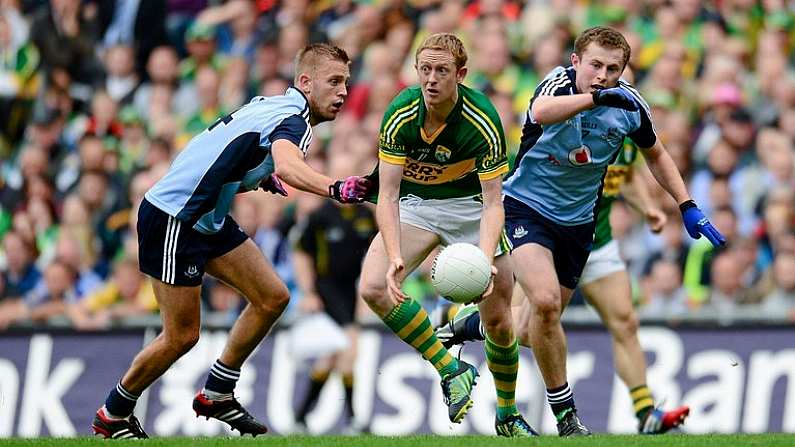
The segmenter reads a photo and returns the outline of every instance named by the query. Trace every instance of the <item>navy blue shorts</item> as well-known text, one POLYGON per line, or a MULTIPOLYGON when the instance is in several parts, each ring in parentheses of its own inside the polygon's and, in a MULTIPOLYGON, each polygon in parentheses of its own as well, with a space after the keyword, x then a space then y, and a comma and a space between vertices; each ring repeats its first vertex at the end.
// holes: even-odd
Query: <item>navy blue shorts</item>
POLYGON ((206 263, 211 259, 224 255, 241 244, 248 238, 231 216, 227 216, 221 230, 217 233, 209 235, 196 231, 187 222, 182 222, 167 214, 144 199, 139 207, 137 228, 139 247, 139 265, 142 272, 167 284, 183 286, 201 286, 206 263))
POLYGON ((559 284, 570 289, 575 289, 584 268, 592 247, 595 226, 594 222, 572 226, 564 226, 556 223, 545 217, 520 201, 506 196, 503 203, 505 212, 505 235, 510 243, 512 250, 522 245, 530 243, 536 243, 549 249, 553 255, 554 265, 558 278, 559 284))

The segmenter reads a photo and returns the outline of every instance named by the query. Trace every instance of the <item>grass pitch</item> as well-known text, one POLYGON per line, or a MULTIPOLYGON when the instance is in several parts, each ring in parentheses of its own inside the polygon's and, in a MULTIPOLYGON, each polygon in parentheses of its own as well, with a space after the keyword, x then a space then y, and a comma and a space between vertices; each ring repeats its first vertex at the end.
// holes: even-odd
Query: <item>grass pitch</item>
MULTIPOLYGON (((627 447, 632 446, 699 447, 730 446, 790 447, 795 445, 795 434, 717 435, 693 435, 672 434, 661 436, 617 435, 597 435, 589 438, 569 439, 562 439, 552 436, 544 436, 532 440, 522 439, 516 440, 487 436, 468 436, 448 437, 428 435, 399 437, 361 436, 350 437, 342 436, 262 436, 258 438, 153 438, 146 441, 131 440, 109 441, 114 445, 118 443, 150 447, 205 447, 224 446, 247 447, 253 446, 284 447, 442 447, 450 446, 459 447, 548 446, 627 447)), ((80 447, 92 445, 104 445, 104 441, 89 437, 74 438, 2 439, 0 443, 3 447, 80 447)))

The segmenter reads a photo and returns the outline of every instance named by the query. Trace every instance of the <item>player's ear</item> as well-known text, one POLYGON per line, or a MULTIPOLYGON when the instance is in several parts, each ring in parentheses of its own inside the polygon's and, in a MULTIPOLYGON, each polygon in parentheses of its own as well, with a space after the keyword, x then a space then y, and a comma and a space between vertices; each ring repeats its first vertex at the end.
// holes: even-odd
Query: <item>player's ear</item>
POLYGON ((305 73, 301 73, 298 77, 298 81, 296 87, 306 94, 308 94, 311 92, 312 84, 312 79, 309 75, 305 73))
POLYGON ((576 53, 572 53, 570 57, 570 58, 572 65, 576 67, 580 62, 578 55, 576 53))
POLYGON ((457 80, 459 83, 463 81, 469 69, 465 66, 460 68, 457 71, 457 80))

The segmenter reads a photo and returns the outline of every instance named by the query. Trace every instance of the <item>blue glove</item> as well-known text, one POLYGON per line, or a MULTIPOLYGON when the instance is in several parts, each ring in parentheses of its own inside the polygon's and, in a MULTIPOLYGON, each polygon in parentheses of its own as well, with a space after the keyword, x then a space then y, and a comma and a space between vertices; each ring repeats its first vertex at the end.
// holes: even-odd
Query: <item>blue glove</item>
POLYGON ((695 239, 699 239, 702 234, 711 242, 713 246, 720 246, 726 243, 724 236, 712 225, 703 213, 692 200, 688 200, 679 205, 682 214, 684 225, 689 235, 695 239))
POLYGON ((595 89, 592 94, 593 102, 598 106, 605 106, 619 108, 631 111, 637 111, 639 107, 637 102, 632 94, 625 89, 618 87, 612 87, 614 88, 595 89))

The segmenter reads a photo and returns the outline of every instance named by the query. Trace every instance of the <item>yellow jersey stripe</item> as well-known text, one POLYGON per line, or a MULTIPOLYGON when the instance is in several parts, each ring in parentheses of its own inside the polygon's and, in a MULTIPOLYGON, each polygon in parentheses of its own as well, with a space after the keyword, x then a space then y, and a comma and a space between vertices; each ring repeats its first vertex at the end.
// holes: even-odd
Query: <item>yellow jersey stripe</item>
POLYGON ((483 118, 491 129, 499 142, 500 136, 499 138, 500 133, 492 120, 489 116, 470 101, 465 97, 463 97, 464 103, 468 105, 472 110, 483 118))
POLYGON ((494 142, 479 123, 467 113, 461 114, 483 135, 484 139, 488 142, 490 150, 489 152, 490 156, 495 152, 494 142))
POLYGON ((387 137, 387 141, 394 142, 394 139, 398 131, 407 123, 416 118, 418 115, 417 111, 412 111, 410 115, 407 116, 403 119, 392 126, 392 130, 388 130, 387 137))
POLYGON ((390 164, 401 165, 405 164, 406 156, 396 156, 386 153, 380 150, 378 155, 379 159, 384 161, 390 164))
POLYGON ((404 118, 408 114, 416 114, 419 109, 418 105, 419 99, 417 99, 407 106, 397 110, 396 112, 392 114, 385 125, 383 127, 382 133, 386 136, 393 134, 392 128, 395 126, 395 123, 404 118))
POLYGON ((486 172, 478 172, 478 178, 483 181, 487 181, 498 177, 508 172, 509 168, 507 163, 500 165, 499 169, 486 172))

